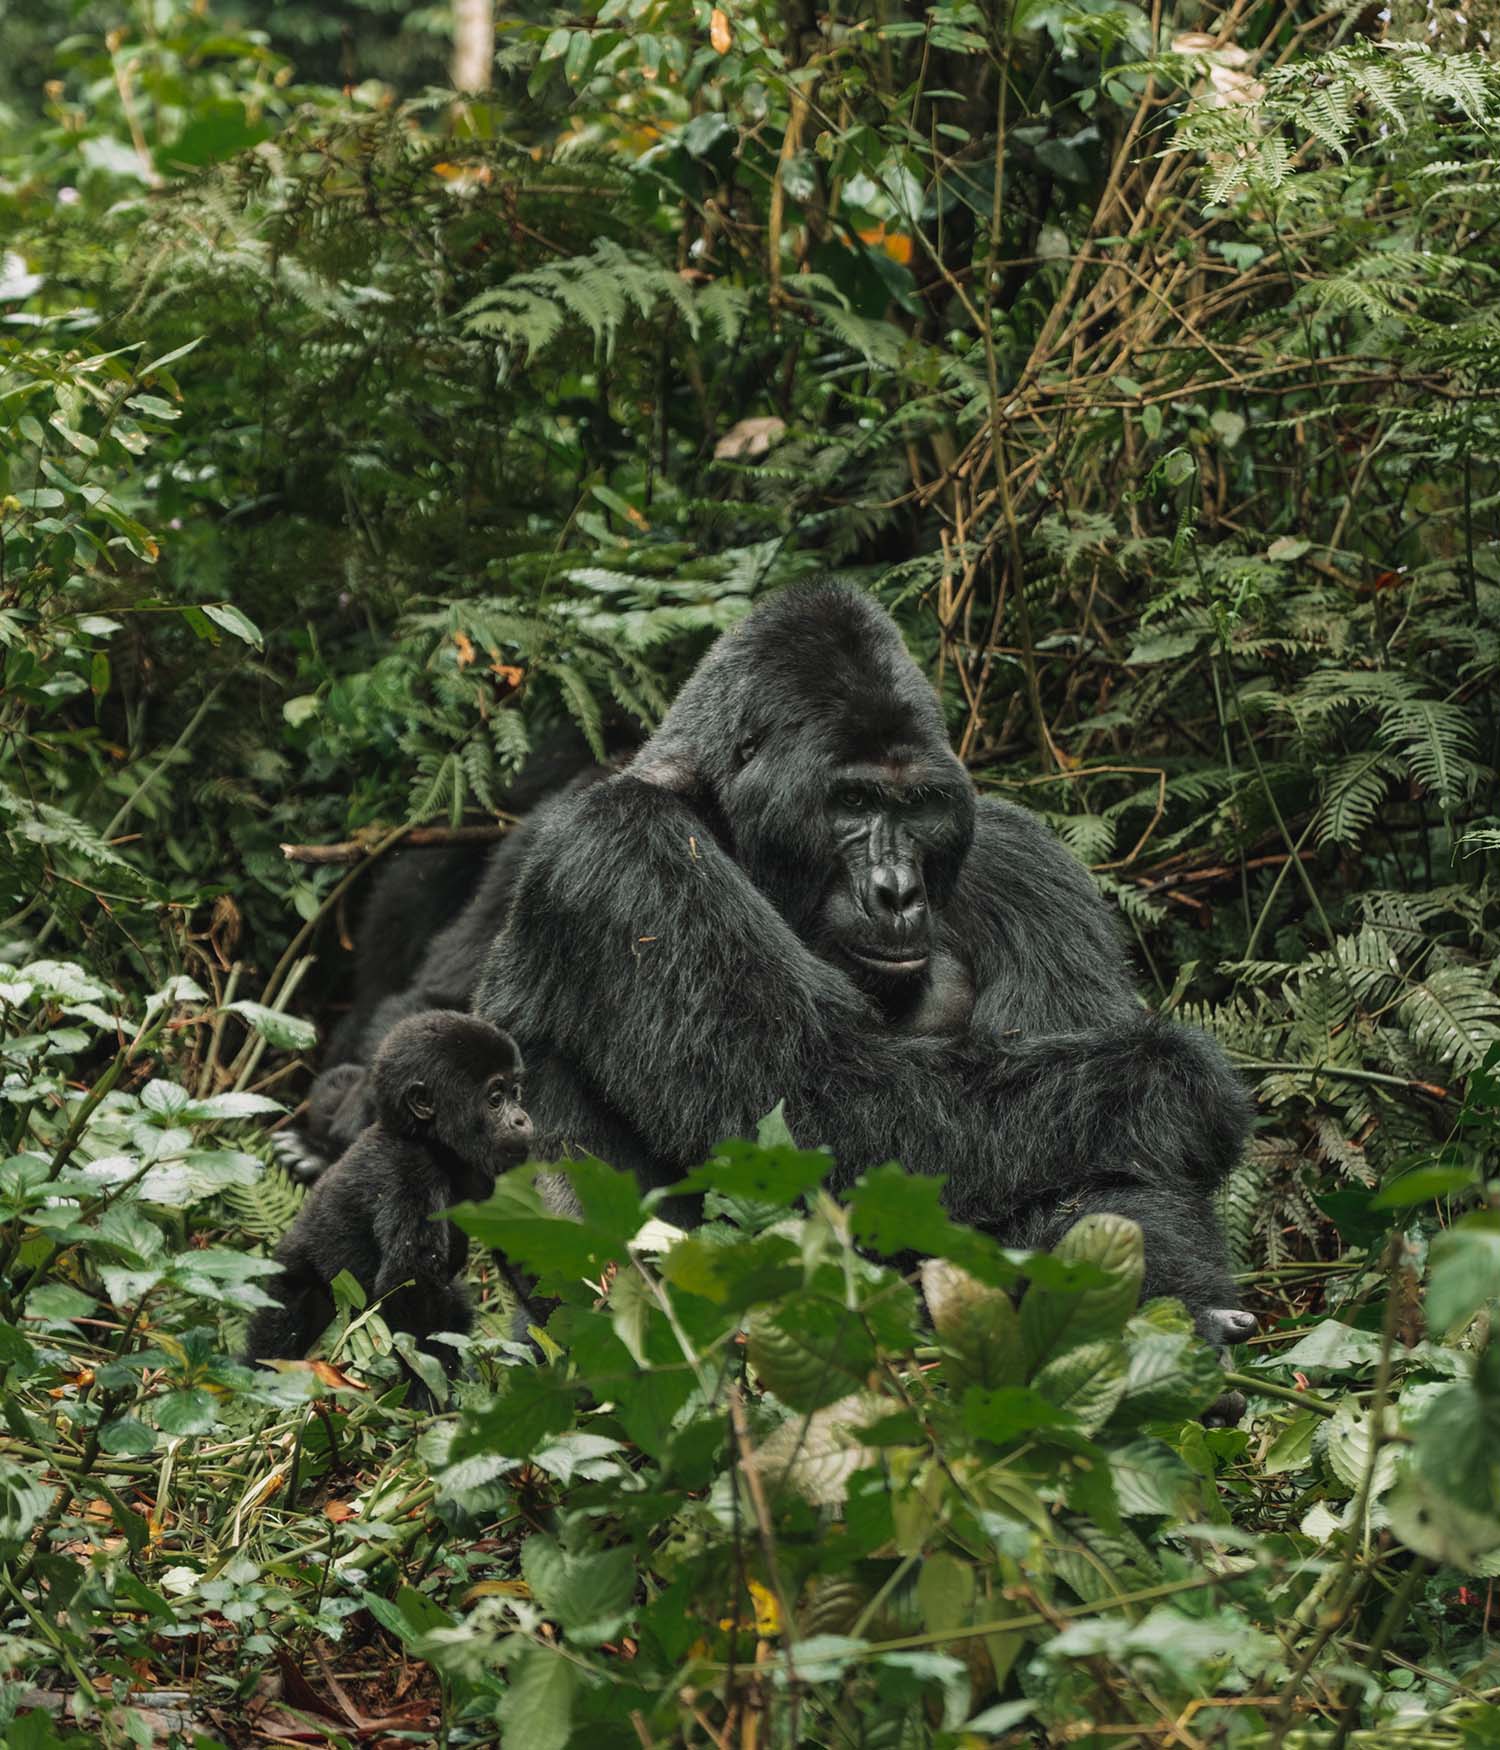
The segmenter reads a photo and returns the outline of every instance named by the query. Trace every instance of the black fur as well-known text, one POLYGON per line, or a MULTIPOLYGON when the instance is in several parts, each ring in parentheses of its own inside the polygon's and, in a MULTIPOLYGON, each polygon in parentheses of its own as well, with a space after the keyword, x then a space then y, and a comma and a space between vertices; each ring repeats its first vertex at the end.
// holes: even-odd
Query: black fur
POLYGON ((1033 816, 1003 801, 979 798, 948 745, 935 696, 882 609, 847 586, 818 583, 781 591, 715 644, 648 745, 622 774, 564 798, 538 817, 474 1006, 521 1039, 533 1072, 533 1109, 542 1132, 635 1171, 646 1185, 668 1184, 783 1100, 796 1139, 832 1148, 841 1182, 889 1158, 918 1173, 945 1174, 951 1212, 1013 1244, 1048 1244, 1088 1209, 1114 1209, 1141 1221, 1147 1240, 1147 1292, 1181 1295, 1213 1341, 1243 1331, 1208 1195, 1234 1163, 1248 1127, 1248 1100, 1223 1055, 1205 1035, 1149 1015, 1138 1004, 1114 921, 1081 866, 1033 816), (902 841, 921 864, 933 955, 898 1004, 847 958, 848 926, 870 916, 871 862, 850 863, 830 827, 830 797, 843 772, 872 765, 943 799, 933 829, 902 841))
MULTIPOLYGON (((302 1180, 314 1181, 330 1161, 347 1149, 375 1117, 375 1093, 367 1066, 393 1028, 406 1018, 434 1009, 468 1009, 490 945, 505 923, 516 875, 526 851, 532 816, 515 827, 478 862, 470 858, 463 876, 438 853, 419 851, 378 881, 358 937, 355 1004, 333 1035, 326 1066, 311 1089, 305 1132, 281 1132, 276 1153, 284 1166, 302 1180), (433 874, 424 880, 423 857, 436 857, 433 874), (388 967, 399 970, 399 979, 387 975, 388 967), (366 970, 372 963, 381 970, 373 975, 366 970)), ((606 768, 591 764, 566 767, 560 754, 540 762, 543 770, 567 779, 559 800, 609 775, 606 768)), ((534 784, 521 791, 527 801, 534 800, 534 784)))
MULTIPOLYGON (((530 1120, 518 1101, 523 1064, 513 1039, 481 1019, 453 1012, 430 1011, 402 1021, 387 1035, 369 1075, 375 1102, 375 1119, 313 1187, 275 1255, 283 1270, 269 1285, 279 1304, 256 1312, 246 1337, 249 1360, 300 1357, 332 1318, 334 1307, 329 1285, 340 1270, 349 1270, 372 1299, 380 1299, 387 1326, 414 1334, 422 1348, 434 1331, 467 1332, 472 1314, 459 1275, 467 1259, 468 1240, 453 1224, 432 1218, 460 1201, 487 1197, 499 1171, 527 1157, 532 1137, 530 1120)), ((451 1346, 433 1348, 451 1365, 451 1346)))

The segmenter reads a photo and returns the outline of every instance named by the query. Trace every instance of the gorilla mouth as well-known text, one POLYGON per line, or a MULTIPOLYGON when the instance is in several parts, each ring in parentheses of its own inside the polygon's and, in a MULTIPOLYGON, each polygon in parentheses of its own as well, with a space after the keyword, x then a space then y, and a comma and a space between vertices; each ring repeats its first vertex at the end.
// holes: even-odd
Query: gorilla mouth
POLYGON ((926 951, 914 954, 907 952, 881 952, 868 949, 855 949, 851 947, 846 950, 853 959, 869 967, 891 974, 914 975, 920 972, 927 966, 930 956, 926 951))

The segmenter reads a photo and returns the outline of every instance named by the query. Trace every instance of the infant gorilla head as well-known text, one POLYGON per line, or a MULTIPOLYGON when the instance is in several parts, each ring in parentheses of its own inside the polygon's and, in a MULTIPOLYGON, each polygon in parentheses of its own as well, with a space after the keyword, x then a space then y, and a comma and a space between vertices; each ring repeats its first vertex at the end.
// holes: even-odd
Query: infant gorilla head
POLYGON ((434 1010, 411 1016, 394 1027, 380 1047, 371 1072, 376 1124, 394 1137, 423 1142, 479 1174, 492 1178, 501 1168, 524 1160, 532 1138, 532 1124, 522 1104, 523 1063, 514 1039, 485 1021, 452 1010, 434 1010))

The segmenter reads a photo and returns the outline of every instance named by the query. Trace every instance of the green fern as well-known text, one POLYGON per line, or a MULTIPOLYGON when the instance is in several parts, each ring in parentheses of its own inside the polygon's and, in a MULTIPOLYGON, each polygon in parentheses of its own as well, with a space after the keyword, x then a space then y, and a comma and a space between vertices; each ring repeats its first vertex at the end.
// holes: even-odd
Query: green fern
POLYGON ((234 1225, 251 1238, 268 1243, 278 1240, 296 1218, 306 1195, 305 1188, 293 1180, 278 1163, 268 1161, 259 1177, 247 1184, 227 1185, 219 1195, 234 1225))

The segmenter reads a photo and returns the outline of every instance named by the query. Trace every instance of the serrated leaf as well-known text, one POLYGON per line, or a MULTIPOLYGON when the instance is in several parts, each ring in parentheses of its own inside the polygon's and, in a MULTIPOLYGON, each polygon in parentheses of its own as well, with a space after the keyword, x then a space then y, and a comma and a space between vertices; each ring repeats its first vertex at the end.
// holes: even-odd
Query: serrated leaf
POLYGON ((1369 1498, 1372 1502, 1391 1487, 1396 1475, 1397 1453, 1394 1446, 1385 1444, 1376 1453, 1374 1419, 1355 1399, 1347 1397, 1340 1400, 1334 1416, 1327 1421, 1326 1452, 1335 1475, 1353 1492, 1360 1489, 1373 1461, 1369 1498))
POLYGON ((787 1417, 756 1449, 754 1461, 774 1488, 789 1487, 816 1506, 836 1507, 844 1505, 851 1476, 878 1461, 878 1453, 861 1438, 860 1430, 878 1419, 889 1404, 871 1392, 856 1392, 805 1415, 787 1417))
POLYGON ((849 1193, 850 1226, 855 1239, 862 1245, 887 1257, 899 1257, 913 1252, 951 1260, 982 1281, 993 1284, 1017 1282, 1021 1273, 990 1237, 954 1223, 940 1204, 943 1182, 939 1178, 909 1174, 897 1163, 888 1163, 864 1173, 849 1193))
POLYGON ((877 1358, 866 1329, 849 1309, 806 1295, 790 1297, 772 1311, 753 1316, 747 1334, 747 1354, 765 1386, 791 1408, 806 1412, 826 1406, 862 1387, 877 1358))
POLYGON ((146 1084, 140 1095, 141 1104, 147 1111, 157 1115, 175 1117, 180 1115, 191 1102, 187 1090, 174 1083, 160 1079, 153 1079, 146 1084))
POLYGON ((1109 1419, 1125 1392, 1127 1364, 1124 1346, 1119 1340, 1102 1339, 1069 1347, 1042 1367, 1032 1380, 1032 1389, 1041 1397, 1068 1413, 1085 1433, 1092 1434, 1109 1419))
POLYGON ((1222 1370, 1210 1347, 1188 1333, 1151 1333, 1135 1338, 1129 1345, 1124 1392, 1115 1417, 1117 1423, 1178 1420, 1194 1417, 1207 1407, 1223 1390, 1222 1370))
POLYGON ((1076 1345, 1119 1335, 1137 1304, 1144 1273, 1144 1249, 1140 1226, 1126 1218, 1106 1213, 1089 1214, 1073 1226, 1055 1248, 1055 1256, 1064 1263, 1087 1262, 1104 1271, 1108 1279, 1100 1286, 1068 1289, 1033 1280, 1020 1304, 1020 1328, 1028 1373, 1052 1357, 1076 1345))
POLYGON ((535 1600, 545 1613, 560 1624, 569 1642, 586 1646, 599 1645, 619 1632, 629 1615, 634 1596, 636 1566, 633 1551, 625 1546, 610 1550, 565 1551, 552 1537, 540 1533, 528 1539, 521 1552, 521 1570, 535 1600))
POLYGON ((505 1693, 498 1708, 504 1741, 529 1750, 566 1750, 572 1737, 573 1706, 578 1680, 574 1666, 561 1652, 537 1645, 529 1647, 508 1665, 505 1693))
POLYGON ((944 1370, 957 1392, 970 1385, 991 1388, 1021 1385, 1025 1372, 1018 1313, 1008 1291, 981 1282, 949 1259, 926 1259, 921 1268, 921 1285, 927 1308, 945 1355, 944 1370))
MULTIPOLYGON (((798 1150, 788 1139, 769 1144, 732 1138, 717 1147, 711 1160, 691 1172, 672 1189, 677 1192, 689 1193, 712 1192, 781 1210, 789 1208, 828 1176, 835 1162, 826 1152, 798 1150)), ((761 1123, 774 1130, 775 1112, 761 1123)))

